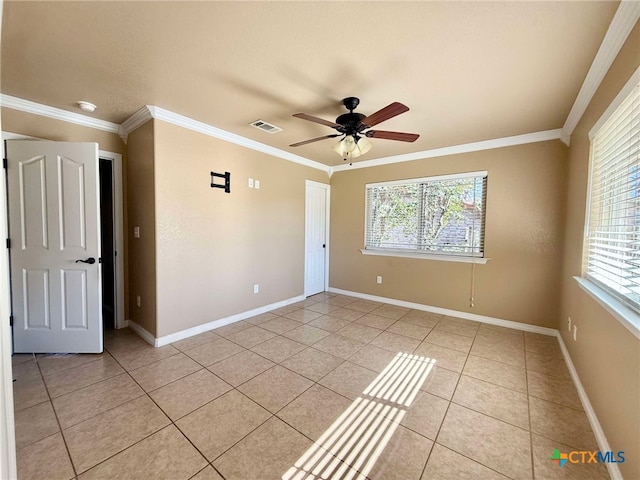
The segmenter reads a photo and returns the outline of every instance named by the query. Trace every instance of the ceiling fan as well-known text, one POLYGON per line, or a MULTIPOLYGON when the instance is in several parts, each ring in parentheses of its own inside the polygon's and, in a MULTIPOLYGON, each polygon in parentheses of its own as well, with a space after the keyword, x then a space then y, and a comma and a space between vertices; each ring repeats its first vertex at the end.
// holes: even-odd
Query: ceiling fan
POLYGON ((394 102, 374 113, 368 116, 354 112, 360 101, 357 97, 346 97, 342 102, 349 112, 338 116, 335 122, 328 121, 305 113, 297 113, 292 116, 330 127, 340 132, 291 144, 290 147, 296 147, 326 139, 343 136, 339 143, 332 148, 346 160, 354 158, 368 152, 372 145, 366 138, 376 138, 407 142, 413 142, 420 136, 417 134, 378 130, 368 130, 372 127, 407 111, 408 107, 398 102, 394 102))

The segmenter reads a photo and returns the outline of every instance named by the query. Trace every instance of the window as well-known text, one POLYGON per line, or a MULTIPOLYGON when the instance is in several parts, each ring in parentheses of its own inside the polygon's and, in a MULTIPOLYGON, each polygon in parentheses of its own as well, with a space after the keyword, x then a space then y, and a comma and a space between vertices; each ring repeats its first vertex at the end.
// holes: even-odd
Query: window
POLYGON ((487 172, 474 172, 461 174, 370 184, 366 184, 366 212, 365 249, 362 253, 391 252, 401 256, 406 254, 459 256, 464 257, 484 257, 484 233, 487 172))
POLYGON ((637 81, 631 85, 631 91, 602 125, 598 127, 591 143, 591 167, 588 206, 589 210, 586 228, 584 276, 604 289, 635 310, 640 311, 640 87, 637 81))

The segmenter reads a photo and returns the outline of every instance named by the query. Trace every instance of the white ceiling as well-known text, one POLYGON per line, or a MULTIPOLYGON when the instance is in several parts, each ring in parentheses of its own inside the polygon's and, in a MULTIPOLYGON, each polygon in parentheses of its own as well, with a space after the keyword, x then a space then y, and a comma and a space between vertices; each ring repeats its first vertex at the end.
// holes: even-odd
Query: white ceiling
POLYGON ((19 2, 5 1, 2 31, 2 93, 77 113, 76 100, 87 100, 99 106, 91 116, 120 124, 145 105, 154 105, 262 143, 329 165, 344 163, 330 148, 335 139, 293 148, 288 144, 335 132, 331 128, 291 117, 297 111, 332 120, 344 111, 340 99, 353 95, 362 99, 357 111, 368 115, 394 101, 405 103, 411 110, 374 128, 421 134, 414 144, 372 138, 373 149, 360 159, 367 160, 504 137, 562 128, 617 8, 618 2, 576 1, 518 2, 242 2, 19 2), (285 129, 273 136, 247 125, 260 118, 285 129))

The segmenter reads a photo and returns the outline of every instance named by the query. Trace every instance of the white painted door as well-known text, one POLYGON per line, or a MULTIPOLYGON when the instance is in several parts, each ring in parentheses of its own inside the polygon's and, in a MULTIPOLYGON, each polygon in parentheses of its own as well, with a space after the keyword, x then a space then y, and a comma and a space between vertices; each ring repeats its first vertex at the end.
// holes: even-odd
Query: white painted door
POLYGON ((305 228, 305 297, 325 291, 326 282, 327 236, 327 213, 328 185, 307 181, 306 187, 305 228))
POLYGON ((94 143, 71 143, 17 140, 7 140, 9 215, 14 352, 32 352, 97 353, 102 351, 102 332, 99 221, 98 145, 94 143))

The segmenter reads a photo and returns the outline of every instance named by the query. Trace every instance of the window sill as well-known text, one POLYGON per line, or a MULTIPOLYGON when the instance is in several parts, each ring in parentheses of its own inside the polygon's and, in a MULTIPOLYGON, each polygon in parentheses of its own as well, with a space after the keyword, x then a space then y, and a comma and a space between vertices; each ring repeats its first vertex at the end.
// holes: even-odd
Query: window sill
POLYGON ((459 255, 421 254, 417 253, 392 251, 386 250, 378 250, 362 249, 360 250, 363 255, 384 256, 407 258, 413 258, 425 260, 433 260, 455 262, 465 263, 486 264, 490 258, 465 256, 459 255))
POLYGON ((582 290, 583 290, 593 298, 632 333, 640 340, 640 315, 622 303, 603 289, 583 277, 574 276, 574 278, 582 290))

